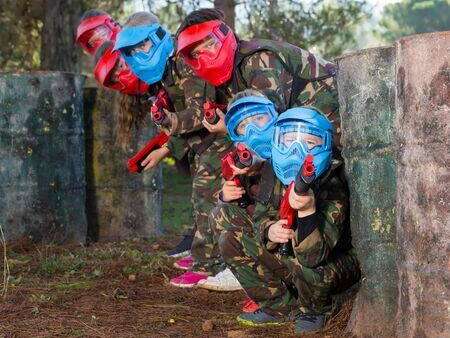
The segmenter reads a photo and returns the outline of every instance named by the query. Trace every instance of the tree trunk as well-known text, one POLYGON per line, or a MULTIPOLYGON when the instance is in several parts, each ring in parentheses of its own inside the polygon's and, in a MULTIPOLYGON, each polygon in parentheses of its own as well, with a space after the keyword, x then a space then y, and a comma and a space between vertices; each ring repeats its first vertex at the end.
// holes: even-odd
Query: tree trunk
POLYGON ((223 11, 225 15, 225 21, 234 31, 235 23, 235 10, 236 2, 233 0, 214 0, 214 7, 223 11))
POLYGON ((74 33, 75 29, 83 10, 83 4, 81 0, 44 0, 44 10, 42 34, 41 53, 41 69, 77 72, 80 70, 79 62, 80 56, 80 51, 74 44, 74 33))

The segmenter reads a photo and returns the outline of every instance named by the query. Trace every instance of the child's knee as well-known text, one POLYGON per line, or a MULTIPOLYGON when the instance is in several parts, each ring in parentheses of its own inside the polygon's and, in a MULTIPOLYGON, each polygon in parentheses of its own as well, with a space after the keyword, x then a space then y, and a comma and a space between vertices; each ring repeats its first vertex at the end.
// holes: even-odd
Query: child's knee
POLYGON ((232 230, 227 230, 222 232, 219 238, 219 249, 223 259, 226 262, 233 258, 240 255, 242 250, 242 246, 238 239, 238 235, 232 230))

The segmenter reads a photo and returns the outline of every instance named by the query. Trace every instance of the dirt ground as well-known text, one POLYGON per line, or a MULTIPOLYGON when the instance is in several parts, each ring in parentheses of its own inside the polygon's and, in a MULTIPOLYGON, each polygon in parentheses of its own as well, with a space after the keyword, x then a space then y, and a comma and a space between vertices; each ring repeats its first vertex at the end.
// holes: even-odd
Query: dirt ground
MULTIPOLYGON (((243 292, 220 293, 199 289, 182 289, 169 286, 168 279, 179 272, 172 266, 173 260, 165 258, 163 252, 169 245, 163 241, 156 243, 137 241, 117 243, 97 243, 88 247, 39 246, 19 244, 8 249, 9 281, 5 297, 0 300, 0 336, 5 337, 258 337, 281 337, 294 335, 293 325, 272 329, 248 329, 240 327, 235 320, 244 297, 243 292)), ((322 334, 308 335, 308 337, 347 337, 344 331, 351 309, 351 301, 347 301, 342 308, 330 321, 322 334)))

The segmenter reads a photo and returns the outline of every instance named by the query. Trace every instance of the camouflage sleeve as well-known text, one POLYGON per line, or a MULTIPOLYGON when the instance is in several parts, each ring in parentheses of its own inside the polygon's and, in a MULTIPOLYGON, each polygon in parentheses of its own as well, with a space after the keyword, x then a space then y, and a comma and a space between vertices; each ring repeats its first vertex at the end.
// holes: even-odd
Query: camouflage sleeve
POLYGON ((276 180, 272 191, 270 200, 267 204, 257 203, 255 210, 254 217, 255 230, 259 235, 261 243, 265 245, 268 250, 274 250, 278 245, 278 243, 271 242, 268 238, 267 235, 269 227, 274 223, 279 220, 279 215, 278 208, 274 207, 274 206, 279 204, 283 191, 283 187, 280 181, 276 180))
POLYGON ((248 88, 258 90, 265 94, 275 105, 278 111, 284 111, 288 107, 292 83, 292 76, 285 68, 280 58, 272 52, 268 51, 260 51, 249 56, 242 62, 241 71, 242 76, 248 88))
POLYGON ((334 64, 315 55, 305 50, 298 49, 296 57, 301 58, 296 75, 298 79, 302 79, 308 82, 303 90, 294 97, 291 98, 294 76, 289 71, 285 65, 291 63, 287 56, 282 53, 278 55, 270 51, 263 51, 252 54, 242 61, 241 73, 247 87, 258 90, 265 94, 276 105, 277 110, 281 112, 291 107, 300 106, 313 106, 320 110, 328 117, 335 127, 335 133, 334 142, 337 148, 340 149, 340 132, 341 134, 338 97, 334 76, 336 72, 334 64))
POLYGON ((268 238, 267 234, 269 227, 278 220, 278 212, 274 209, 267 205, 262 204, 258 202, 255 208, 254 219, 254 228, 253 230, 256 235, 257 233, 257 238, 259 238, 261 243, 265 245, 268 250, 272 250, 276 248, 279 244, 271 242, 268 238))
POLYGON ((318 197, 316 197, 316 213, 317 217, 315 219, 318 223, 313 231, 305 238, 300 242, 298 242, 298 236, 299 230, 302 225, 300 222, 295 232, 296 234, 293 244, 296 257, 300 264, 309 267, 314 267, 319 265, 327 259, 331 252, 338 242, 342 234, 344 229, 348 224, 346 219, 347 211, 347 204, 346 193, 341 181, 337 177, 333 177, 322 187, 318 197))
POLYGON ((175 127, 172 133, 175 134, 183 134, 195 131, 203 128, 202 122, 203 116, 203 105, 206 97, 213 97, 214 88, 194 75, 191 70, 184 65, 177 63, 177 75, 176 84, 182 91, 184 95, 184 103, 185 109, 176 111, 177 122, 175 123, 175 127))
POLYGON ((171 153, 171 156, 178 160, 180 160, 188 153, 190 149, 189 145, 186 140, 178 136, 174 135, 172 135, 166 145, 169 149, 171 153))

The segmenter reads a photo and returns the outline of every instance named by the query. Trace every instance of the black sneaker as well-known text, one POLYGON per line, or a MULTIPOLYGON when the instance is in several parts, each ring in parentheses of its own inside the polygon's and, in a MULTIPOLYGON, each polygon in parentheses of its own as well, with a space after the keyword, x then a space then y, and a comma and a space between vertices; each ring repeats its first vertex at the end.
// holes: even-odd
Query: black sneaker
POLYGON ((179 242, 175 248, 171 250, 166 252, 167 257, 178 258, 184 257, 190 255, 190 250, 192 245, 193 239, 193 235, 184 235, 183 239, 179 242))
POLYGON ((297 317, 295 321, 295 332, 298 334, 312 332, 320 330, 324 327, 325 323, 325 316, 323 315, 306 314, 302 314, 298 316, 297 317))

